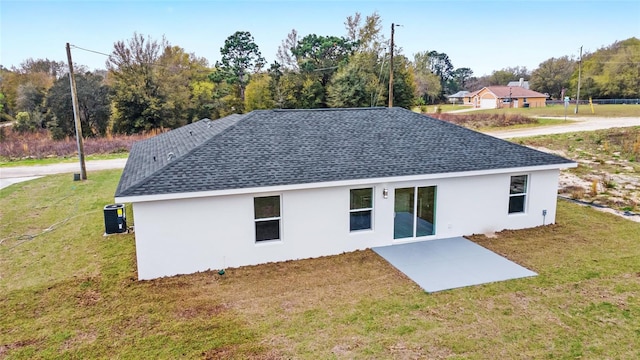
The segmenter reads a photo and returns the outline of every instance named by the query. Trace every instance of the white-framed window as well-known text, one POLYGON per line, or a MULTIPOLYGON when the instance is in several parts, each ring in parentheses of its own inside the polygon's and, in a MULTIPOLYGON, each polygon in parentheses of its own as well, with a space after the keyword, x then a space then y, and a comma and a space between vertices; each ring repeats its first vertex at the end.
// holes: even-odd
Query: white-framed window
POLYGON ((254 201, 255 237, 256 242, 279 240, 281 240, 281 216, 280 195, 273 195, 275 196, 255 197, 254 201))
POLYGON ((509 204, 508 211, 509 214, 518 213, 524 213, 526 206, 526 200, 528 184, 528 175, 515 175, 510 178, 509 204))
POLYGON ((373 198, 373 188, 350 189, 350 208, 349 212, 350 224, 350 231, 371 230, 372 226, 373 198))

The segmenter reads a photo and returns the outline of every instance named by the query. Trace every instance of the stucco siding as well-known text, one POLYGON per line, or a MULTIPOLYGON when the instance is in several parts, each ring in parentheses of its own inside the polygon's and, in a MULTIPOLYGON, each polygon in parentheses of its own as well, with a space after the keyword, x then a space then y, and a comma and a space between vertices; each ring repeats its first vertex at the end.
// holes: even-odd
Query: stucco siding
POLYGON ((271 262, 331 255, 400 242, 393 239, 394 189, 415 186, 436 186, 435 235, 422 238, 405 238, 402 242, 444 238, 507 229, 517 229, 543 225, 542 209, 547 209, 546 224, 554 223, 555 216, 558 170, 528 172, 529 180, 525 213, 508 215, 510 173, 504 174, 395 183, 380 183, 351 187, 340 187, 189 199, 140 202, 134 204, 138 277, 144 279, 271 262), (255 226, 253 210, 253 197, 270 195, 281 195, 281 241, 255 243, 255 226), (373 230, 349 232, 349 189, 363 187, 374 187, 373 230), (388 199, 383 198, 384 188, 388 189, 388 199))

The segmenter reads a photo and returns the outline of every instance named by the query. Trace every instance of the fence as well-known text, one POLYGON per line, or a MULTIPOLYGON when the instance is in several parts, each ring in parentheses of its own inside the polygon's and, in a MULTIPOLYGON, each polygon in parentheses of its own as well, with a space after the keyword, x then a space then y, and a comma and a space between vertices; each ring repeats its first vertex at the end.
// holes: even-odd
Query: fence
MULTIPOLYGON (((592 99, 593 104, 598 104, 602 105, 607 104, 636 104, 634 105, 640 104, 640 99, 636 98, 637 99, 592 99)), ((553 105, 564 104, 564 100, 547 100, 546 103, 548 105, 553 105)), ((590 100, 586 99, 581 99, 579 103, 582 105, 588 105, 590 100)), ((576 104, 576 99, 570 100, 570 104, 576 104)))

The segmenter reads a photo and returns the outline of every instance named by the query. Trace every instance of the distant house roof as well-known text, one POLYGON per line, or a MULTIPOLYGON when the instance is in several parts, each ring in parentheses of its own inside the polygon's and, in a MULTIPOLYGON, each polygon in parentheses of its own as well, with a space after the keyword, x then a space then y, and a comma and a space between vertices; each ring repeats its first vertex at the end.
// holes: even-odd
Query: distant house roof
POLYGON ((504 86, 489 86, 473 92, 465 96, 468 97, 475 97, 478 93, 484 89, 486 89, 495 95, 498 99, 505 98, 509 98, 510 96, 514 98, 533 98, 540 97, 547 98, 547 95, 534 91, 523 88, 518 86, 514 87, 504 86))
POLYGON ((213 121, 203 120, 134 144, 116 192, 116 197, 138 196, 249 188, 377 178, 553 165, 573 164, 570 160, 531 149, 400 108, 361 108, 355 109, 277 110, 257 110, 242 116, 236 115, 213 121))
POLYGON ((519 81, 511 81, 505 86, 516 87, 521 87, 527 89, 529 89, 529 81, 525 81, 522 77, 519 81))
POLYGON ((459 91, 456 93, 448 96, 448 98, 462 98, 466 97, 469 93, 469 91, 459 91))

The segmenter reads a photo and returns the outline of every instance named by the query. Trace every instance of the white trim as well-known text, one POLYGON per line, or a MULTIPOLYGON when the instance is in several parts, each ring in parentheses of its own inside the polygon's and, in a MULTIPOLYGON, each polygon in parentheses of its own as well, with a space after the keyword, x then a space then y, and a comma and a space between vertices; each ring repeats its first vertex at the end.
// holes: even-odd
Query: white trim
POLYGON ((576 162, 565 164, 556 164, 536 166, 482 170, 459 172, 414 175, 379 178, 345 180, 313 183, 246 188, 192 192, 164 194, 128 196, 115 197, 115 203, 129 203, 168 200, 209 197, 244 194, 255 194, 315 188, 322 188, 346 186, 352 187, 382 183, 398 182, 466 177, 485 175, 504 174, 572 168, 578 167, 576 162))

